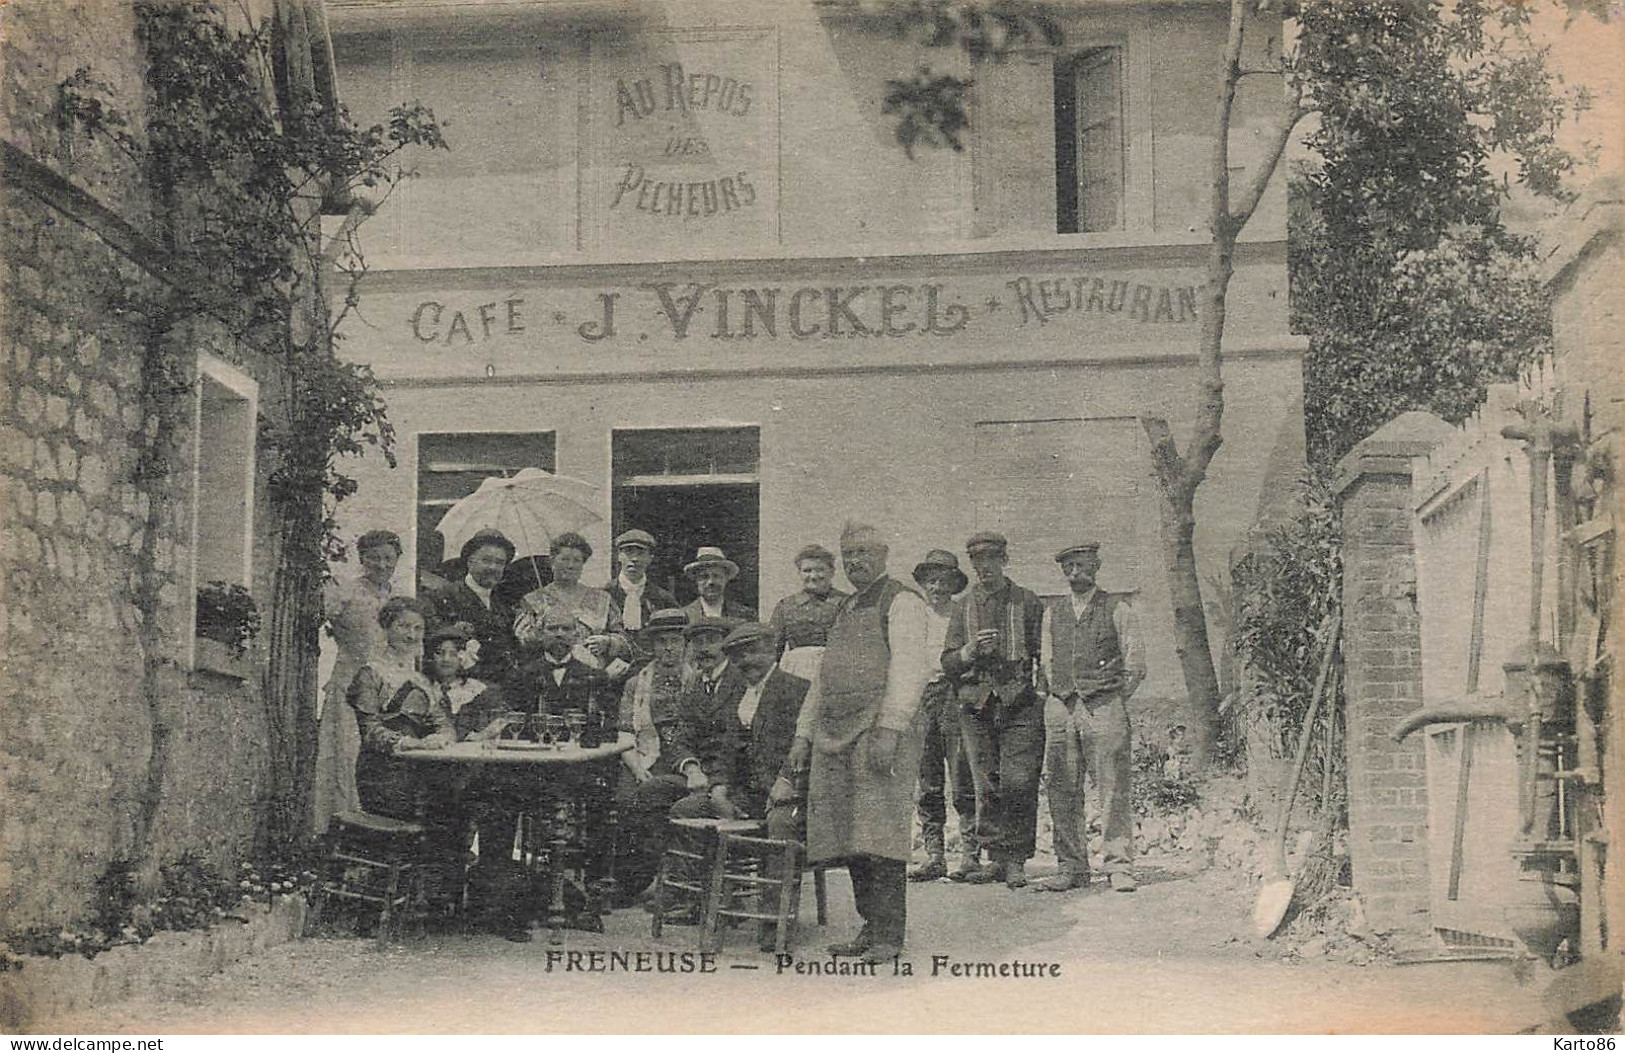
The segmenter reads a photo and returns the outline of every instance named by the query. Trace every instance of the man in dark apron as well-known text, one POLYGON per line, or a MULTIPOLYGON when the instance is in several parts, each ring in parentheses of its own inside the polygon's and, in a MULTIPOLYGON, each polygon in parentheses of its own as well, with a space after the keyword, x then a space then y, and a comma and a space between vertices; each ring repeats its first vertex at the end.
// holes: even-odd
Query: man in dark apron
POLYGON ((901 954, 906 922, 907 863, 912 851, 912 816, 923 731, 919 716, 922 693, 932 671, 926 653, 927 615, 924 601, 910 588, 886 575, 887 546, 876 528, 849 524, 841 538, 843 568, 854 589, 831 627, 819 674, 802 708, 790 765, 809 764, 807 844, 810 863, 844 861, 848 866, 863 927, 854 939, 829 947, 831 954, 860 956, 874 963, 901 954))

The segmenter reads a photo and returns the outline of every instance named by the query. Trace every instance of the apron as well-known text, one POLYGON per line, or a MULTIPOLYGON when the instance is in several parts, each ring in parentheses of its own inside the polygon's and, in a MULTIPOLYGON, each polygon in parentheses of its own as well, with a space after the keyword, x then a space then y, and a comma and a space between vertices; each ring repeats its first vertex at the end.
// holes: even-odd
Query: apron
POLYGON ((887 639, 886 613, 894 597, 906 587, 891 579, 882 578, 848 600, 831 629, 819 673, 820 706, 815 726, 809 779, 807 836, 808 860, 814 862, 862 854, 906 861, 911 855, 914 801, 922 741, 922 725, 918 716, 902 735, 892 770, 881 774, 871 769, 866 758, 868 743, 884 696, 891 654, 887 639))

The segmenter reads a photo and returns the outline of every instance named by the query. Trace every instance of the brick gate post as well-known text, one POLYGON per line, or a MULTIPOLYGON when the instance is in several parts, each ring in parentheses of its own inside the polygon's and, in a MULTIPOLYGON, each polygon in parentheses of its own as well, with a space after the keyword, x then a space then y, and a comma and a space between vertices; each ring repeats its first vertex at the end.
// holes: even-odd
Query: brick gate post
POLYGON ((1450 426, 1431 414, 1415 411, 1400 415, 1355 446, 1340 462, 1334 486, 1343 525, 1343 625, 1351 863, 1354 885, 1370 922, 1377 929, 1425 930, 1430 927, 1426 789, 1421 735, 1396 744, 1390 734, 1398 720, 1422 704, 1421 626, 1416 603, 1417 573, 1412 486, 1414 462, 1452 434, 1450 426))

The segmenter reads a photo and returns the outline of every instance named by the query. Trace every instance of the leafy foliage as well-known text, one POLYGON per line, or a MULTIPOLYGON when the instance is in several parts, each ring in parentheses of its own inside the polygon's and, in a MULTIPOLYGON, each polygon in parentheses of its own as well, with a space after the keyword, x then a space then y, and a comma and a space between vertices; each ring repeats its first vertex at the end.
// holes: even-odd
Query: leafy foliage
POLYGON ((322 211, 370 211, 356 193, 382 188, 383 196, 411 173, 399 164, 405 150, 446 147, 432 112, 419 104, 396 107, 387 122, 357 129, 342 106, 334 113, 313 93, 295 92, 280 78, 269 23, 236 29, 216 4, 203 0, 143 0, 136 5, 137 31, 148 58, 143 128, 137 131, 90 70, 79 70, 59 87, 58 120, 111 140, 136 162, 163 207, 155 218, 175 274, 162 315, 172 327, 190 317, 219 322, 245 348, 279 361, 289 392, 287 413, 266 417, 260 440, 273 459, 269 488, 274 501, 317 526, 285 539, 284 556, 320 577, 337 545, 331 507, 354 492, 354 483, 336 468, 340 458, 375 447, 389 458, 394 436, 370 369, 338 360, 333 351, 336 327, 356 303, 355 283, 367 269, 351 223, 345 225, 346 252, 323 254, 322 211), (330 301, 323 276, 337 263, 343 278, 341 294, 330 301))
POLYGON ((238 657, 245 653, 249 644, 260 632, 261 620, 257 605, 248 590, 240 584, 229 584, 223 581, 211 581, 198 590, 196 606, 196 627, 199 637, 227 644, 238 657))
POLYGON ((1329 465, 1383 421, 1404 410, 1423 407, 1451 421, 1461 420, 1482 397, 1486 384, 1508 378, 1550 345, 1549 308, 1533 267, 1533 245, 1504 228, 1500 216, 1508 186, 1493 176, 1491 160, 1500 155, 1517 168, 1519 183, 1534 193, 1557 197, 1575 159, 1552 143, 1551 130, 1585 99, 1564 89, 1527 37, 1529 5, 1397 0, 1356 4, 1317 0, 1299 5, 1300 43, 1293 68, 1311 97, 1319 119, 1306 138, 1317 159, 1294 173, 1290 268, 1295 326, 1313 340, 1306 370, 1306 423, 1312 464, 1329 465))
POLYGON ((897 116, 895 136, 909 158, 913 159, 915 146, 950 147, 957 153, 963 150, 961 133, 970 125, 964 97, 974 82, 948 75, 933 75, 928 67, 922 67, 910 80, 888 80, 882 113, 897 116))

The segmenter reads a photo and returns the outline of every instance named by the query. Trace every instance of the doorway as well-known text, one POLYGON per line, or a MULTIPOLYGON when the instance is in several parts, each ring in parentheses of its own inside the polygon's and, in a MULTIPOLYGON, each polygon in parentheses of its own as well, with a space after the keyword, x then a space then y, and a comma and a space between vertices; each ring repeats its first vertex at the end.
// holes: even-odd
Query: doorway
POLYGON ((759 432, 758 428, 642 429, 615 432, 612 441, 612 534, 639 527, 657 537, 657 550, 649 572, 651 580, 674 593, 684 605, 695 598, 695 589, 681 571, 701 546, 717 546, 740 567, 740 574, 729 586, 730 596, 758 610, 759 550, 759 432))

